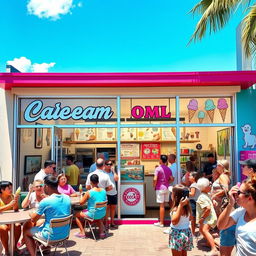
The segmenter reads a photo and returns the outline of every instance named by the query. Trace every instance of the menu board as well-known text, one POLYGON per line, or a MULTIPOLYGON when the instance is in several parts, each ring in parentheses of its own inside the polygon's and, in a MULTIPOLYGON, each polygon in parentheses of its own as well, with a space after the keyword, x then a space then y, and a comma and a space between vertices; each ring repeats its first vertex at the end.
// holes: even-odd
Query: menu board
POLYGON ((115 128, 98 128, 97 131, 97 140, 102 141, 112 141, 116 140, 116 137, 115 128))
POLYGON ((121 159, 131 159, 140 158, 140 146, 141 145, 137 144, 126 143, 124 144, 125 143, 121 144, 121 159))
POLYGON ((176 141, 176 129, 173 127, 164 127, 160 130, 162 131, 161 134, 161 140, 164 141, 176 141))
POLYGON ((126 141, 131 141, 135 140, 136 141, 137 136, 136 132, 136 128, 121 128, 121 140, 126 141))
POLYGON ((157 127, 154 127, 150 128, 138 128, 137 136, 139 141, 157 141, 161 140, 161 129, 157 127))
POLYGON ((141 158, 144 160, 156 160, 160 159, 160 143, 142 143, 141 146, 141 158))
POLYGON ((75 128, 74 131, 74 141, 86 141, 95 140, 96 138, 95 128, 75 128))

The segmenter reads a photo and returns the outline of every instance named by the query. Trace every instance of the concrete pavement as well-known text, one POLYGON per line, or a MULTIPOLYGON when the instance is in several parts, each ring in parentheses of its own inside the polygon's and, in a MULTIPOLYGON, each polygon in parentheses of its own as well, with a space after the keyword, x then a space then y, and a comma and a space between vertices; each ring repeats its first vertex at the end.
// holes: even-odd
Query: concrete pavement
MULTIPOLYGON (((158 255, 165 256, 171 256, 171 251, 168 247, 168 235, 163 233, 164 228, 159 228, 152 225, 120 225, 118 229, 114 230, 110 230, 108 237, 105 239, 95 242, 89 233, 88 238, 85 239, 77 238, 73 235, 79 230, 76 226, 72 228, 70 236, 70 240, 68 242, 68 248, 70 255, 76 256, 80 255, 87 256, 97 255, 102 256, 150 256, 154 256, 158 255)), ((209 250, 209 248, 203 246, 200 239, 198 244, 196 240, 194 243, 195 248, 190 252, 188 252, 188 255, 198 256, 205 255, 209 250)), ((56 251, 59 252, 55 255, 64 255, 65 249, 61 248, 56 251)))

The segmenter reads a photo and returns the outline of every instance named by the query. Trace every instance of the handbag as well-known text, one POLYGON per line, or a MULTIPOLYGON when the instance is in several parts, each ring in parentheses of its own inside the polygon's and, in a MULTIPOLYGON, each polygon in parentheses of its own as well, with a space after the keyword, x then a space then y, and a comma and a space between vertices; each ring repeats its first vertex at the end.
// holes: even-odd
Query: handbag
POLYGON ((220 187, 224 190, 225 194, 222 199, 221 202, 221 206, 220 207, 222 212, 225 208, 226 208, 229 202, 229 196, 225 188, 220 184, 220 187))

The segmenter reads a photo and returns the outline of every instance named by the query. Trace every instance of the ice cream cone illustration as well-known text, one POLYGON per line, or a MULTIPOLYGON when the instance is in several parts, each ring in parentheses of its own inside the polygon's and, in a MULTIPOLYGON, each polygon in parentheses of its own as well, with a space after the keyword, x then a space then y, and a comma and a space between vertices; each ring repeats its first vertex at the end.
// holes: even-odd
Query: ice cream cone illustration
POLYGON ((78 128, 76 128, 75 133, 77 141, 78 140, 80 133, 80 129, 78 128))
POLYGON ((217 107, 219 111, 219 112, 221 115, 222 121, 225 122, 226 113, 228 108, 228 106, 227 102, 225 98, 220 98, 218 99, 218 103, 217 107))
POLYGON ((198 119, 200 124, 202 124, 205 117, 205 112, 203 111, 199 111, 198 114, 198 119))
POLYGON ((214 115, 216 106, 214 104, 213 100, 209 99, 205 101, 205 110, 207 113, 211 121, 212 123, 214 119, 214 115))
POLYGON ((188 106, 187 104, 188 113, 189 121, 190 123, 192 119, 198 109, 198 103, 196 99, 191 99, 189 102, 188 106))

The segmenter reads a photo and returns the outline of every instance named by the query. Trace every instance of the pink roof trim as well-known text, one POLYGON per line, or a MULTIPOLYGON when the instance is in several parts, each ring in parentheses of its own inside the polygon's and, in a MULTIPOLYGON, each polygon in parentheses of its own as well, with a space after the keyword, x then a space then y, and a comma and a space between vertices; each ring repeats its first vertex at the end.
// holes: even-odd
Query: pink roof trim
POLYGON ((169 87, 192 86, 241 86, 242 89, 246 89, 256 83, 256 71, 219 71, 217 72, 170 72, 148 73, 0 73, 0 87, 4 89, 10 89, 16 87, 169 87))

